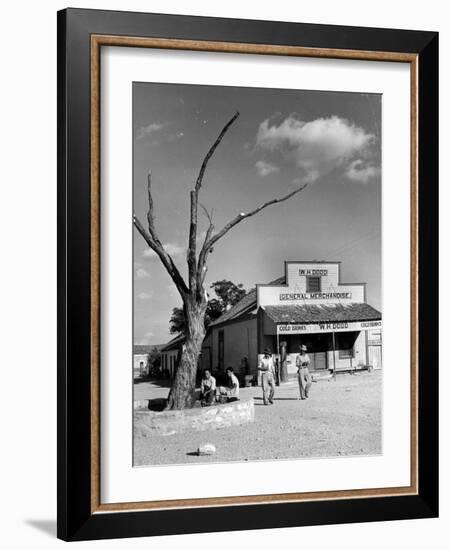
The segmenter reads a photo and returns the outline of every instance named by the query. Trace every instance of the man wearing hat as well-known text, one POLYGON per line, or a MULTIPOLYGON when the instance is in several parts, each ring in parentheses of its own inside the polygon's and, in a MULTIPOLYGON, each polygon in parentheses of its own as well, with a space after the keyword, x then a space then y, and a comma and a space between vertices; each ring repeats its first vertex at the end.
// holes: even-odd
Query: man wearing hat
POLYGON ((258 366, 258 370, 261 371, 261 382, 263 393, 263 399, 264 405, 273 404, 274 393, 275 389, 274 377, 275 371, 274 364, 270 348, 266 348, 258 366))
POLYGON ((300 395, 300 399, 304 400, 309 397, 310 386, 312 382, 311 377, 309 370, 310 359, 306 352, 307 352, 307 347, 304 345, 300 345, 300 353, 296 359, 296 366, 298 370, 298 376, 300 395))

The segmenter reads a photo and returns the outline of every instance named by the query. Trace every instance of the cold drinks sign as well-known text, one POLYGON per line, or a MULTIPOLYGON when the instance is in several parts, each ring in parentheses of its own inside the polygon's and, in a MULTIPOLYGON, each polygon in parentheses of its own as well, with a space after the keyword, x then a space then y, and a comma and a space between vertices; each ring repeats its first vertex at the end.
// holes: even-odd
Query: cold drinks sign
POLYGON ((358 331, 375 329, 376 328, 381 329, 382 325, 382 320, 375 320, 373 321, 343 322, 336 322, 313 324, 287 324, 277 325, 277 333, 281 335, 286 334, 301 334, 310 333, 333 332, 337 332, 358 331))

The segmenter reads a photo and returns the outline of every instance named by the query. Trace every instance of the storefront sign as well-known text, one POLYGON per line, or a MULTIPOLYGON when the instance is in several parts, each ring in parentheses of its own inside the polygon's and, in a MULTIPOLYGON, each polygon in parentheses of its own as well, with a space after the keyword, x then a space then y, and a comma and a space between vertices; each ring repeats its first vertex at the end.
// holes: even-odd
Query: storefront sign
POLYGON ((327 276, 328 274, 328 269, 299 269, 299 276, 312 276, 316 277, 321 276, 327 276))
POLYGON ((365 303, 365 285, 361 283, 351 284, 340 282, 340 264, 333 262, 328 263, 322 262, 286 262, 285 267, 285 283, 279 284, 257 285, 257 294, 258 306, 282 305, 329 304, 365 303))
POLYGON ((312 293, 283 293, 279 295, 280 302, 285 301, 293 301, 300 300, 298 301, 311 300, 331 300, 352 299, 352 292, 314 292, 312 293))
POLYGON ((283 335, 290 334, 324 333, 331 332, 338 332, 355 331, 370 330, 376 328, 381 329, 382 325, 382 320, 377 320, 375 321, 341 322, 336 322, 313 324, 287 324, 277 325, 277 334, 283 335))

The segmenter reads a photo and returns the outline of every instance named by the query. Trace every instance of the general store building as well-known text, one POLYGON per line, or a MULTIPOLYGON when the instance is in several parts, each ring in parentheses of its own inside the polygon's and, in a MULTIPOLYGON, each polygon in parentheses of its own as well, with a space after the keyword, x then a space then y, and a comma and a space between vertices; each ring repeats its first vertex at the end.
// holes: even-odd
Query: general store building
POLYGON ((222 371, 231 365, 239 374, 257 374, 258 361, 265 347, 270 347, 277 359, 285 351, 288 371, 291 375, 296 372, 296 360, 300 345, 306 344, 311 361, 310 371, 350 371, 369 368, 382 368, 382 318, 380 312, 366 302, 366 283, 343 283, 340 276, 341 262, 297 262, 285 261, 285 276, 266 284, 258 284, 238 303, 211 324, 203 344, 200 368, 222 371))

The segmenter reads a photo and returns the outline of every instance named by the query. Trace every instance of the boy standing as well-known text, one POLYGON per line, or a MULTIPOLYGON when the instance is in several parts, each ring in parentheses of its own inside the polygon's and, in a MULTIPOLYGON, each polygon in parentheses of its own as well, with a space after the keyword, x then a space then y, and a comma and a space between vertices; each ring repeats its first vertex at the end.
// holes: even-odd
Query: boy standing
POLYGON ((258 368, 261 372, 261 381, 263 393, 263 399, 264 405, 273 404, 273 400, 274 396, 275 388, 274 378, 275 370, 272 354, 270 349, 266 348, 264 351, 264 355, 260 361, 258 368))
POLYGON ((312 381, 311 376, 309 372, 310 359, 306 352, 307 350, 306 345, 300 345, 300 353, 296 359, 296 366, 298 369, 298 378, 300 394, 300 399, 304 400, 309 397, 309 393, 312 381))

